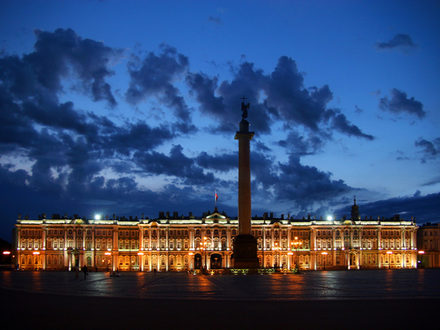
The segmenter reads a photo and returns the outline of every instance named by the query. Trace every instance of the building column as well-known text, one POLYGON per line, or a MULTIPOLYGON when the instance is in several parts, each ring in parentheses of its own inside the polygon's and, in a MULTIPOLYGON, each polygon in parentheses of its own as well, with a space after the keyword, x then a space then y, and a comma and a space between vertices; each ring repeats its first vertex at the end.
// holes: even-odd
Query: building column
POLYGON ((95 239, 94 235, 95 233, 95 229, 96 228, 92 227, 92 240, 91 245, 92 249, 91 247, 92 253, 92 267, 95 267, 95 257, 96 259, 95 255, 96 253, 95 244, 95 239))
POLYGON ((69 272, 70 270, 70 263, 68 259, 67 246, 67 232, 68 228, 64 228, 64 241, 62 249, 64 250, 64 267, 68 267, 69 272))
POLYGON ((380 251, 377 251, 377 258, 378 268, 380 269, 382 268, 381 255, 380 251))
POLYGON ((336 267, 337 263, 336 262, 336 232, 335 228, 332 228, 332 251, 333 249, 332 255, 333 263, 333 267, 336 267))
POLYGON ((316 251, 313 251, 311 256, 312 258, 312 260, 313 270, 317 270, 317 260, 316 251))
POLYGON ((411 233, 411 249, 413 250, 415 248, 415 244, 414 244, 415 242, 416 232, 414 229, 411 233))
POLYGON ((382 249, 381 234, 380 228, 379 230, 378 228, 377 235, 377 249, 380 250, 382 249))
MULTIPOLYGON (((83 246, 82 247, 84 251, 86 247, 85 242, 86 244, 86 227, 83 227, 83 244, 82 244, 83 246)), ((83 263, 86 264, 86 262, 83 263)))
POLYGON ((47 251, 43 250, 41 255, 42 261, 42 270, 46 270, 46 259, 47 257, 46 252, 47 251))
POLYGON ((42 250, 46 250, 46 239, 47 235, 45 234, 47 234, 46 230, 48 229, 44 228, 43 227, 42 234, 42 250))

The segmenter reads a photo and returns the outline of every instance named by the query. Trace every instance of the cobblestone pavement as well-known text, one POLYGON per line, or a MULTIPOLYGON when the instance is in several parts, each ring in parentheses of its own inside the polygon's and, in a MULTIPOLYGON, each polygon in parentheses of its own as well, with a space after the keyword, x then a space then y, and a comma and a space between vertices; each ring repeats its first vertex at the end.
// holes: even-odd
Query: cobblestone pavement
POLYGON ((132 272, 120 273, 120 277, 111 277, 109 273, 91 272, 84 281, 83 273, 65 272, 47 272, 5 271, 0 272, 0 285, 2 289, 42 293, 81 296, 138 298, 147 299, 214 300, 287 301, 297 300, 392 299, 407 299, 440 298, 440 269, 428 269, 426 270, 375 270, 353 271, 327 271, 305 272, 300 274, 242 275, 194 275, 186 273, 152 273, 132 272))

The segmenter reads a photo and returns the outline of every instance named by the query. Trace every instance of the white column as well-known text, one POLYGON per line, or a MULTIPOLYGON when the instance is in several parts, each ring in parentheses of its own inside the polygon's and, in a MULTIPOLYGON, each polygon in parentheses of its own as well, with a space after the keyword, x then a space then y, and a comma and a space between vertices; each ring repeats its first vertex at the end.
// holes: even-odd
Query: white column
POLYGON ((95 228, 93 227, 91 228, 92 232, 92 240, 91 244, 92 248, 92 267, 95 267, 95 257, 96 253, 95 249, 96 251, 95 240, 95 228))
POLYGON ((64 242, 62 248, 64 251, 64 266, 67 267, 68 267, 69 271, 71 270, 70 261, 68 259, 68 254, 66 248, 67 250, 67 229, 69 228, 63 228, 64 232, 64 242))
POLYGON ((333 263, 333 267, 336 267, 336 228, 333 227, 332 230, 332 247, 333 251, 332 254, 333 263))
POLYGON ((21 255, 21 228, 19 227, 17 227, 17 239, 15 249, 16 249, 17 257, 16 264, 18 265, 18 269, 20 269, 21 255))
POLYGON ((141 227, 139 227, 139 250, 142 251, 143 251, 144 246, 143 235, 143 228, 141 227))
POLYGON ((377 246, 378 244, 377 249, 380 250, 381 250, 382 246, 381 241, 381 232, 380 227, 377 232, 377 246))
MULTIPOLYGON (((83 227, 83 239, 82 237, 83 241, 83 245, 82 243, 83 247, 82 245, 83 250, 85 250, 86 234, 87 228, 85 227, 83 227)), ((85 265, 85 262, 84 263, 85 265)))
POLYGON ((46 228, 42 228, 42 249, 45 250, 46 250, 46 228))

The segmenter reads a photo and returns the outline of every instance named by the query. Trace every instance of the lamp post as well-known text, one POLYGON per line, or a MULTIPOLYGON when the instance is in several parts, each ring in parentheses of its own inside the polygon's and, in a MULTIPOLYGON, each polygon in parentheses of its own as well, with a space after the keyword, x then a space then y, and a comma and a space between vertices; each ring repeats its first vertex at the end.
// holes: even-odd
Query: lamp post
POLYGON ((323 251, 324 252, 321 252, 322 257, 323 255, 323 268, 325 271, 325 263, 326 255, 327 255, 329 254, 325 251, 323 251))

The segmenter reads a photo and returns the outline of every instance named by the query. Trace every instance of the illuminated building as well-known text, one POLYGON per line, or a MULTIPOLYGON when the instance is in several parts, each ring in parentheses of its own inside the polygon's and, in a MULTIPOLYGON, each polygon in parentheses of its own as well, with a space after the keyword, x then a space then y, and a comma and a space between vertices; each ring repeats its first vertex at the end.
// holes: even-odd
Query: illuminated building
MULTIPOLYGON (((113 219, 43 219, 37 220, 19 219, 16 224, 17 260, 19 269, 65 270, 87 265, 90 270, 176 271, 203 268, 232 268, 233 240, 238 233, 238 221, 216 211, 201 218, 179 216, 176 212, 171 216, 162 212, 158 219, 133 219, 129 220, 113 219)), ((416 243, 417 227, 413 220, 404 220, 397 217, 390 219, 359 219, 358 209, 356 203, 352 209, 352 216, 350 220, 294 219, 282 216, 276 219, 266 213, 262 218, 252 218, 252 234, 257 240, 259 266, 292 269, 297 265, 301 269, 318 270, 327 269, 417 268, 417 247, 416 243)))
POLYGON ((418 253, 418 266, 425 268, 440 268, 440 224, 431 224, 429 223, 422 226, 418 229, 417 237, 418 253))

